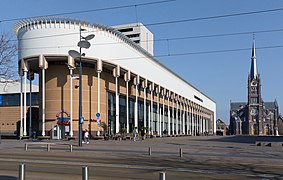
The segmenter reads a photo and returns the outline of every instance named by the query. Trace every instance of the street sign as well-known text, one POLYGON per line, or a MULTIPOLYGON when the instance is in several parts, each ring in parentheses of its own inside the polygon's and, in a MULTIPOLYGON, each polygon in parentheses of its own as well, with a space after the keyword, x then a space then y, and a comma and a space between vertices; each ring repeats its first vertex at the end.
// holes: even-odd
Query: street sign
POLYGON ((100 117, 100 113, 96 113, 96 117, 99 118, 100 117))
POLYGON ((84 117, 81 117, 80 120, 80 124, 84 124, 84 117))

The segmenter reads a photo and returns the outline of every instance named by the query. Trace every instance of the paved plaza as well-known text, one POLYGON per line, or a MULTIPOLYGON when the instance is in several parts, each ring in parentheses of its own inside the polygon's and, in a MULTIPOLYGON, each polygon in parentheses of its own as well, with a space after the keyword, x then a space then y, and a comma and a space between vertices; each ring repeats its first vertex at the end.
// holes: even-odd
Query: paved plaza
POLYGON ((77 141, 62 141, 46 140, 40 142, 52 144, 48 152, 46 144, 41 144, 37 141, 23 140, 2 140, 0 146, 0 180, 17 180, 19 165, 24 162, 26 169, 26 179, 30 180, 41 179, 48 179, 52 180, 63 179, 81 179, 82 175, 82 167, 87 166, 89 169, 89 179, 158 179, 161 171, 166 173, 166 179, 266 179, 283 179, 283 146, 278 146, 272 147, 255 145, 255 141, 283 142, 283 137, 258 137, 242 136, 238 137, 232 136, 225 137, 213 136, 199 136, 195 137, 185 136, 187 137, 153 138, 135 142, 130 140, 111 140, 107 141, 101 140, 91 140, 89 145, 83 144, 83 147, 77 147, 77 141), (73 144, 73 152, 70 152, 68 144, 73 144), (24 149, 26 143, 29 143, 28 152, 24 149), (180 158, 180 148, 183 152, 183 156, 180 158), (151 149, 151 155, 149 155, 149 146, 151 149))

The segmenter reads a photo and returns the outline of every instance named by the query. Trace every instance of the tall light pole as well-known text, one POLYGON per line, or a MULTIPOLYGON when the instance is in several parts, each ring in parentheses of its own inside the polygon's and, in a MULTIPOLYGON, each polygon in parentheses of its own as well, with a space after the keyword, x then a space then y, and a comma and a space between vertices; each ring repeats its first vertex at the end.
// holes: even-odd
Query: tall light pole
POLYGON ((82 61, 82 54, 81 52, 82 48, 88 49, 91 45, 88 41, 94 38, 95 35, 93 34, 83 37, 81 34, 82 31, 86 31, 87 30, 80 27, 80 40, 77 45, 80 49, 79 52, 78 52, 74 50, 69 50, 68 54, 75 59, 78 58, 79 58, 79 111, 78 124, 79 142, 79 146, 82 146, 82 129, 83 119, 84 121, 82 114, 82 61))

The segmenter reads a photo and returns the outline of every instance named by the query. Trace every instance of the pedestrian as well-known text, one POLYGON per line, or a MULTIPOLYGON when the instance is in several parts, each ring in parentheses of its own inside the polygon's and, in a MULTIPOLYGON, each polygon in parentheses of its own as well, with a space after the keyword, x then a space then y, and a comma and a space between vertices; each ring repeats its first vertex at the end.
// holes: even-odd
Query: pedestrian
POLYGON ((137 128, 135 127, 133 131, 133 136, 135 142, 136 140, 137 132, 137 128))
POLYGON ((145 139, 145 132, 143 127, 141 130, 142 141, 143 140, 145 139))
POLYGON ((84 138, 87 144, 89 144, 89 133, 87 129, 85 129, 84 136, 84 138))

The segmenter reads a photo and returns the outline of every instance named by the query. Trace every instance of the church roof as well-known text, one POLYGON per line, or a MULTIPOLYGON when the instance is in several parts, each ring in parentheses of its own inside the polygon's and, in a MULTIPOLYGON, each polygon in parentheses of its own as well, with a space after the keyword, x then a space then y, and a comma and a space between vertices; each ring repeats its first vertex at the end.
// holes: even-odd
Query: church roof
POLYGON ((276 102, 264 102, 265 109, 276 109, 277 107, 277 106, 276 102))
POLYGON ((232 111, 233 110, 237 110, 241 109, 247 105, 247 103, 245 102, 233 102, 232 104, 232 101, 230 105, 232 111))
POLYGON ((251 80, 256 79, 257 79, 257 73, 258 75, 257 70, 256 55, 255 40, 253 40, 252 51, 251 65, 250 76, 251 80))

